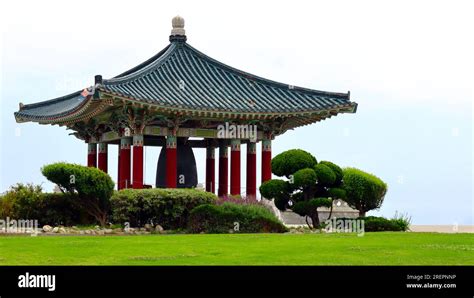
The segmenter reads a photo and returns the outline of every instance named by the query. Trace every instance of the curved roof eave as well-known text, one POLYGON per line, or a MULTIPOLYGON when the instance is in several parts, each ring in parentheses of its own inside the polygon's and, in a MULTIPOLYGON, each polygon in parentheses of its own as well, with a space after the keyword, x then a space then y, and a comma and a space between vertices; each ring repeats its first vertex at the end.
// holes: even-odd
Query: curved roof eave
POLYGON ((86 96, 83 92, 83 89, 70 94, 56 98, 36 103, 24 105, 20 104, 20 110, 14 113, 17 122, 35 121, 39 122, 44 120, 61 118, 72 114, 78 111, 86 104, 87 100, 90 96, 86 96))

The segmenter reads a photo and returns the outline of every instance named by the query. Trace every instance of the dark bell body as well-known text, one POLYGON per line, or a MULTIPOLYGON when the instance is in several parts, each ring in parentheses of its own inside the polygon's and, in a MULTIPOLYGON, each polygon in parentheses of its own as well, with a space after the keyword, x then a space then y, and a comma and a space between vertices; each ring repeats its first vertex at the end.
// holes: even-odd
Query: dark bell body
MULTIPOLYGON (((197 180, 198 182, 196 163, 192 148, 185 141, 181 141, 178 137, 177 152, 177 158, 178 162, 177 167, 177 188, 192 188, 197 186, 197 180)), ((159 157, 158 162, 156 180, 156 187, 161 188, 166 188, 166 148, 162 147, 159 157)))

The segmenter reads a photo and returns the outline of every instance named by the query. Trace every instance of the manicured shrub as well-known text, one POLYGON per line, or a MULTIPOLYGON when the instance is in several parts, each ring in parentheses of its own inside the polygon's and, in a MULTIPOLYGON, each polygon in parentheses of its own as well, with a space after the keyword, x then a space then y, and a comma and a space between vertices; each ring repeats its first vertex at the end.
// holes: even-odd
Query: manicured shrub
POLYGON ((215 195, 210 193, 193 189, 127 189, 115 192, 111 199, 112 218, 114 223, 123 223, 127 222, 134 226, 142 226, 147 223, 152 223, 161 225, 164 229, 182 229, 186 228, 189 214, 194 208, 200 205, 214 203, 217 199, 215 195))
POLYGON ((345 201, 353 208, 359 210, 359 215, 364 216, 367 211, 380 208, 383 202, 387 189, 387 184, 374 175, 365 172, 355 168, 345 168, 344 170, 343 187, 346 192, 346 197, 345 201))
POLYGON ((295 149, 283 152, 272 159, 273 174, 280 176, 285 176, 289 180, 273 179, 262 184, 260 188, 260 192, 263 198, 274 201, 275 206, 282 211, 289 209, 300 215, 305 217, 307 223, 310 228, 321 228, 321 223, 319 219, 318 208, 323 207, 331 207, 330 217, 332 214, 332 199, 339 198, 345 196, 345 191, 339 188, 342 181, 342 169, 333 163, 326 161, 318 164, 316 158, 306 151, 295 149))
POLYGON ((195 233, 227 233, 231 232, 240 233, 281 233, 288 230, 276 217, 273 213, 264 207, 252 204, 250 205, 242 205, 230 203, 225 203, 221 205, 207 204, 199 206, 193 209, 190 214, 188 226, 189 231, 195 233))
POLYGON ((56 184, 63 192, 67 192, 72 195, 77 193, 77 199, 73 201, 80 208, 92 216, 103 226, 105 226, 110 208, 110 198, 113 193, 114 187, 114 183, 108 174, 96 168, 60 162, 44 166, 42 170, 43 175, 50 181, 56 184))
POLYGON ((293 149, 281 153, 274 157, 271 162, 272 170, 273 174, 280 176, 285 176, 288 178, 297 171, 303 169, 308 168, 312 168, 316 165, 317 161, 315 157, 309 153, 303 150, 297 149, 293 149))
POLYGON ((364 220, 364 228, 366 232, 392 231, 404 231, 408 230, 408 226, 406 226, 400 222, 395 219, 387 219, 383 217, 368 216, 366 217, 362 217, 358 219, 364 220))

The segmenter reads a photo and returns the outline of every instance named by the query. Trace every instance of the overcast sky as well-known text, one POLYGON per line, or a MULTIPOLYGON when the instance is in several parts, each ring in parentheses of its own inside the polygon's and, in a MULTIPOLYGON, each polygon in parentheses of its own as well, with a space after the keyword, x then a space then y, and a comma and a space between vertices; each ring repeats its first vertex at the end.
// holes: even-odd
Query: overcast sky
MULTIPOLYGON (((148 59, 168 44, 172 17, 178 14, 185 18, 188 41, 194 47, 219 61, 254 74, 285 83, 321 90, 341 92, 351 91, 351 99, 359 104, 357 114, 343 114, 325 121, 288 132, 273 142, 273 155, 297 147, 311 152, 320 160, 330 160, 343 166, 354 166, 377 175, 389 184, 389 189, 382 209, 371 213, 392 217, 396 211, 410 214, 415 224, 473 224, 472 128, 474 67, 473 1, 166 1, 2 1, 0 5, 1 50, 0 193, 16 182, 42 183, 47 191, 53 188, 40 173, 40 166, 59 160, 86 164, 87 146, 63 128, 30 123, 16 124, 13 116, 19 102, 32 103, 64 95, 91 85, 95 74, 110 78, 148 59)), ((154 184, 159 148, 146 148, 146 183, 154 184)), ((109 156, 110 175, 116 179, 117 146, 111 146, 109 156)), ((196 150, 199 182, 204 182, 204 150, 196 150)), ((242 171, 242 186, 245 186, 245 171, 242 171)))

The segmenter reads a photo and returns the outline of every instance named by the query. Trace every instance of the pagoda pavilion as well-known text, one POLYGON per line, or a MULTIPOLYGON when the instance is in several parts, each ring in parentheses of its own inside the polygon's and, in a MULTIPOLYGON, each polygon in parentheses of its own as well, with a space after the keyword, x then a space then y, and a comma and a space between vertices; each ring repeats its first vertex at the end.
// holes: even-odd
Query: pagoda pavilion
POLYGON ((207 148, 205 186, 207 191, 215 193, 215 149, 218 148, 218 196, 229 194, 229 146, 230 150, 230 195, 241 195, 241 145, 245 143, 247 160, 245 194, 249 196, 256 196, 256 143, 262 142, 261 159, 261 182, 271 179, 271 142, 278 136, 294 128, 314 123, 341 113, 356 113, 357 103, 350 101, 350 93, 338 93, 314 90, 271 81, 231 67, 209 57, 189 45, 185 34, 183 17, 173 18, 169 45, 149 59, 135 67, 113 78, 103 79, 101 75, 96 75, 94 86, 58 98, 31 104, 20 104, 19 111, 14 113, 17 122, 31 122, 63 126, 73 131, 73 135, 88 144, 87 165, 107 172, 109 164, 108 155, 109 145, 118 145, 119 150, 117 188, 144 188, 144 146, 162 146, 158 164, 156 186, 172 188, 197 186, 196 166, 192 148, 207 148), (256 134, 252 137, 247 134, 218 133, 221 127, 239 127, 256 128, 256 134))

